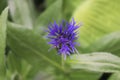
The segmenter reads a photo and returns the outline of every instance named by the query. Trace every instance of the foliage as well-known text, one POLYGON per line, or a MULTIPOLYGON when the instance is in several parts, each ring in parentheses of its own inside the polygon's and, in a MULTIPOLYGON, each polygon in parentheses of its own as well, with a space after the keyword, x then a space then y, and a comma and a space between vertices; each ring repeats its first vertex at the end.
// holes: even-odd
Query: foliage
POLYGON ((105 74, 102 73, 113 73, 106 80, 119 80, 120 78, 120 41, 120 15, 119 17, 120 12, 119 7, 120 9, 120 1, 118 0, 74 0, 76 1, 70 0, 46 0, 41 3, 45 9, 41 12, 37 10, 32 0, 0 0, 0 14, 1 12, 0 19, 0 80, 6 80, 4 79, 11 80, 100 80, 101 76, 105 74), (83 26, 79 28, 78 32, 79 34, 78 43, 79 41, 80 45, 77 49, 80 54, 73 54, 69 57, 67 57, 67 60, 63 60, 60 55, 56 55, 58 51, 54 50, 48 51, 50 47, 47 43, 46 35, 45 31, 47 28, 49 23, 56 21, 58 24, 63 18, 69 21, 74 17, 78 24, 82 22, 83 26), (9 3, 7 8, 6 3, 9 3), (7 13, 9 8, 9 14, 7 13))
POLYGON ((5 67, 6 69, 5 62, 5 57, 4 53, 5 53, 6 39, 6 26, 7 18, 8 8, 7 8, 1 13, 0 20, 0 42, 1 40, 0 49, 0 75, 1 79, 5 79, 6 71, 6 70, 5 67))

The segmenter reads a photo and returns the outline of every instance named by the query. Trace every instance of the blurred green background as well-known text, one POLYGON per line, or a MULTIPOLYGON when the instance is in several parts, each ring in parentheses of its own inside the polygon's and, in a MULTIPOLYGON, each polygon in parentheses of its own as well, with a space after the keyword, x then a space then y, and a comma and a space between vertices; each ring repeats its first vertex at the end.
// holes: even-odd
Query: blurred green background
POLYGON ((1 13, 0 20, 0 80, 120 80, 120 57, 119 59, 120 53, 120 0, 0 0, 0 15, 1 13), (45 36, 46 35, 45 31, 50 23, 55 21, 58 23, 64 20, 70 21, 73 17, 78 24, 82 23, 82 26, 78 29, 79 36, 77 41, 81 44, 77 48, 80 54, 81 55, 72 55, 72 59, 68 57, 66 61, 64 61, 65 65, 63 67, 61 64, 61 56, 57 55, 57 51, 53 50, 49 51, 47 50, 51 47, 47 43, 45 36))

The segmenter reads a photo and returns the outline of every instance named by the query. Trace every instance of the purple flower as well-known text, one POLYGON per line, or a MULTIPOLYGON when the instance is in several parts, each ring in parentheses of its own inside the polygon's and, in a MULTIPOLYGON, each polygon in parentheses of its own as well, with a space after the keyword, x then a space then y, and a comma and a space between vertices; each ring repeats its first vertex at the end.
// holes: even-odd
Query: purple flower
POLYGON ((77 39, 77 34, 76 29, 80 28, 79 27, 74 20, 73 18, 71 22, 64 21, 60 24, 58 24, 55 22, 52 24, 48 26, 48 37, 50 40, 51 41, 47 44, 51 44, 52 46, 52 48, 56 48, 58 52, 58 54, 63 54, 64 55, 64 59, 66 59, 66 56, 71 54, 77 52, 76 48, 74 47, 78 44, 74 41, 77 39))

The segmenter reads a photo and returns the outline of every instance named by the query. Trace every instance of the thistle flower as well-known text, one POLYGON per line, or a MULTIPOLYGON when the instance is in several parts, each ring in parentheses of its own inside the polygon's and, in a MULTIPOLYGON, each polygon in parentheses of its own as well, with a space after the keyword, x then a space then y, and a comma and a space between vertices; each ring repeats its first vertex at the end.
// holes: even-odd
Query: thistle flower
POLYGON ((64 55, 64 59, 66 59, 66 56, 71 54, 77 52, 76 48, 74 47, 78 44, 74 41, 77 39, 77 32, 75 32, 79 27, 74 20, 73 18, 71 22, 63 21, 62 23, 58 24, 55 22, 52 24, 48 26, 48 37, 50 40, 51 41, 47 43, 52 45, 52 48, 56 48, 58 53, 59 54, 60 54, 64 55))

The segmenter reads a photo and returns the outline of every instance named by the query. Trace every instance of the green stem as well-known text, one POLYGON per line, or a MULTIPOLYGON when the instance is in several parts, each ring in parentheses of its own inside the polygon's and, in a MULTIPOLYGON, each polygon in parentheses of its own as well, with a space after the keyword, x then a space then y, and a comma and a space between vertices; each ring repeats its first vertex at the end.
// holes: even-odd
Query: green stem
POLYGON ((64 55, 62 53, 61 58, 61 64, 63 69, 65 69, 64 65, 65 66, 64 60, 65 62, 64 57, 64 55))

